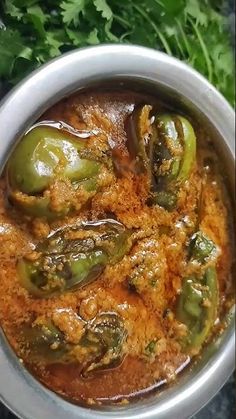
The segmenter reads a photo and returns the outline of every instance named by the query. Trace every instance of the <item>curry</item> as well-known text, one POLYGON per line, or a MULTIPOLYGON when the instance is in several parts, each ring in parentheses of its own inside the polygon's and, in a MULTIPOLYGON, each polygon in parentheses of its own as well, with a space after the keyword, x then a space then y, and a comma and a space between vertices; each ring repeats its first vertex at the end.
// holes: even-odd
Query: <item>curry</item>
POLYGON ((124 89, 80 92, 51 107, 22 137, 9 158, 0 185, 0 323, 9 342, 24 365, 47 387, 76 403, 97 404, 117 402, 124 403, 157 389, 160 385, 174 382, 178 374, 201 354, 202 348, 223 328, 222 317, 232 304, 232 289, 231 272, 233 260, 233 244, 231 238, 231 208, 218 158, 207 130, 189 116, 172 109, 155 97, 124 89))

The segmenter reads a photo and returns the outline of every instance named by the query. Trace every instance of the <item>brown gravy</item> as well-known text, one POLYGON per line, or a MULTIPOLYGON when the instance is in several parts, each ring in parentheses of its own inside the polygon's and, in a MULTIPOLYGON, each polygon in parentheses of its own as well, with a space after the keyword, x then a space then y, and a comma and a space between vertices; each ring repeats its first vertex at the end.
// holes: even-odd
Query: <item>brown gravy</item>
MULTIPOLYGON (((134 396, 142 395, 164 383, 175 380, 177 373, 195 357, 194 351, 183 350, 179 340, 183 329, 176 317, 176 303, 181 290, 183 278, 201 269, 195 265, 189 266, 187 248, 191 236, 196 228, 202 180, 206 164, 211 165, 213 174, 207 176, 204 185, 203 208, 199 227, 217 246, 216 267, 220 297, 217 318, 221 319, 222 314, 230 304, 232 288, 230 273, 233 258, 229 230, 229 206, 222 179, 217 167, 218 158, 210 146, 208 137, 204 129, 192 121, 197 136, 197 158, 188 179, 179 187, 177 208, 170 212, 160 206, 148 204, 148 184, 146 173, 138 174, 129 169, 129 159, 125 122, 137 104, 155 104, 155 111, 161 113, 169 110, 155 98, 130 91, 114 90, 113 91, 80 93, 62 101, 51 108, 42 116, 41 121, 62 121, 77 130, 94 130, 97 134, 87 139, 90 148, 100 156, 104 150, 115 161, 113 173, 101 179, 100 188, 86 203, 61 219, 50 221, 43 218, 25 215, 6 201, 7 192, 6 175, 1 178, 0 192, 0 323, 11 345, 27 367, 48 387, 74 402, 91 404, 115 401, 125 402, 134 396), (34 245, 43 240, 53 231, 64 226, 75 224, 83 220, 94 220, 114 218, 135 234, 137 238, 130 251, 115 264, 109 264, 95 281, 81 288, 47 298, 34 298, 21 284, 16 266, 17 260, 33 250, 34 245), (85 322, 104 312, 116 312, 123 320, 126 331, 122 360, 116 367, 96 371, 88 376, 83 376, 78 362, 56 362, 44 363, 43 359, 32 362, 30 355, 30 348, 22 344, 21 326, 25 323, 40 322, 47 317, 53 318, 53 323, 63 332, 70 345, 77 341, 85 322), (135 290, 130 284, 129 278, 139 277, 135 290)), ((69 192, 60 186, 54 189, 56 202, 64 202, 69 192)), ((214 332, 213 326, 208 334, 208 341, 214 332)))

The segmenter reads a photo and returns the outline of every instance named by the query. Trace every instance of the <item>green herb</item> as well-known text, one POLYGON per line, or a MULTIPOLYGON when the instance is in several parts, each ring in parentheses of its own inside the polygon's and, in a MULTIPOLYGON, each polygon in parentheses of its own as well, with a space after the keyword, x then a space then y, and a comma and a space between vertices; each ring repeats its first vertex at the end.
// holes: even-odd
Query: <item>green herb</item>
POLYGON ((157 283, 157 280, 154 278, 153 277, 150 281, 151 288, 152 286, 153 288, 156 287, 157 283))
POLYGON ((79 47, 107 42, 132 43, 148 46, 160 50, 184 60, 203 74, 224 94, 231 104, 234 104, 234 62, 233 49, 230 42, 230 32, 227 18, 221 13, 223 0, 135 0, 62 0, 5 0, 0 11, 2 22, 0 20, 0 79, 14 84, 35 68, 66 51, 79 47))
POLYGON ((145 348, 145 352, 148 354, 146 355, 150 355, 154 353, 156 344, 157 342, 154 340, 152 340, 152 342, 151 340, 145 348))

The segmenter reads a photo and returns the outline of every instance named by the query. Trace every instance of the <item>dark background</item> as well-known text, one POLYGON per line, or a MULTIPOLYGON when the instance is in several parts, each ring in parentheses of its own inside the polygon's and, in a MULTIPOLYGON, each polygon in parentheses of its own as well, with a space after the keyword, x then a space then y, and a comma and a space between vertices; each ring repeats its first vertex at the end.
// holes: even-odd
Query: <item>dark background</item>
MULTIPOLYGON (((236 419, 236 389, 235 374, 230 377, 230 378, 218 394, 198 413, 191 418, 193 419, 236 419)), ((229 14, 229 18, 232 30, 233 38, 233 42, 235 46, 235 0, 230 0, 225 3, 225 13, 229 14)), ((13 414, 0 402, 0 419, 17 419, 15 415, 13 414)), ((0 85, 0 99, 3 95, 5 87, 0 85)), ((173 418, 174 419, 182 419, 180 418, 173 418)))

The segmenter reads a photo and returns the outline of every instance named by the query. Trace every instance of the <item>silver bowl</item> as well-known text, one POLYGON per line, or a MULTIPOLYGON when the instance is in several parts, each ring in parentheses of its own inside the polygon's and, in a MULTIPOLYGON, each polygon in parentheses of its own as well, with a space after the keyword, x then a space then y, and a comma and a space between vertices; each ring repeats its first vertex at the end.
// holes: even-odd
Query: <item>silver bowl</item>
MULTIPOLYGON (((17 140, 28 127, 48 108, 64 97, 80 89, 93 86, 100 86, 106 83, 117 86, 126 84, 135 88, 166 96, 173 104, 185 109, 207 125, 224 163, 224 171, 229 187, 233 191, 234 177, 234 112, 224 98, 200 75, 190 67, 175 59, 157 51, 137 46, 117 45, 103 45, 74 51, 54 60, 34 72, 14 89, 2 102, 0 108, 0 165, 2 169, 17 140)), ((61 398, 40 384, 22 365, 9 346, 3 334, 0 335, 0 397, 3 403, 19 417, 25 419, 63 419, 67 417, 74 419, 124 418, 129 419, 153 418, 168 419, 187 419, 208 402, 222 386, 233 371, 235 358, 233 318, 224 333, 204 350, 201 359, 192 367, 180 375, 176 383, 160 392, 125 406, 94 408, 86 408, 75 405, 61 398)))

